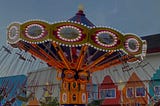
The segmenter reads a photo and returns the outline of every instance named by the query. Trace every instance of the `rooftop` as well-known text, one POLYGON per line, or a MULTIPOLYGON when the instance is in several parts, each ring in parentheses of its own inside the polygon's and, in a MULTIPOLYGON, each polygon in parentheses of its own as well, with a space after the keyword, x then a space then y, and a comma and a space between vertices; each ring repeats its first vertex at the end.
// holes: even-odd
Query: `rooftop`
POLYGON ((77 11, 76 15, 69 19, 69 21, 74 21, 79 22, 91 27, 96 26, 94 24, 87 19, 83 11, 83 10, 82 6, 80 9, 79 7, 78 13, 77 11))
POLYGON ((155 53, 160 52, 160 34, 153 34, 155 35, 150 35, 141 37, 142 39, 147 41, 147 52, 148 54, 153 53, 155 53))

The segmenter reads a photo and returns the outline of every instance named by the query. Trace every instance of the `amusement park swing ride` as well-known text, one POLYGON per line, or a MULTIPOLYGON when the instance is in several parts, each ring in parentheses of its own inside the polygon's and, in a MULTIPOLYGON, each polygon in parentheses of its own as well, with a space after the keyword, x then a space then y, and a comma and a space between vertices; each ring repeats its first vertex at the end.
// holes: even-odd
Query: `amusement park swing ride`
POLYGON ((139 62, 143 60, 143 58, 146 54, 147 47, 146 42, 139 37, 134 34, 124 34, 110 27, 106 27, 96 26, 89 21, 85 16, 82 9, 80 9, 75 16, 66 21, 60 22, 56 22, 51 24, 47 22, 39 20, 33 20, 22 23, 17 22, 10 24, 8 28, 8 32, 7 41, 12 47, 17 48, 31 54, 33 56, 42 60, 50 66, 55 68, 57 72, 57 79, 61 81, 60 98, 60 104, 64 106, 75 106, 73 105, 81 106, 85 106, 88 102, 88 95, 86 89, 87 84, 90 82, 92 74, 95 72, 121 64, 123 64, 124 70, 129 70, 128 63, 132 63, 139 62))

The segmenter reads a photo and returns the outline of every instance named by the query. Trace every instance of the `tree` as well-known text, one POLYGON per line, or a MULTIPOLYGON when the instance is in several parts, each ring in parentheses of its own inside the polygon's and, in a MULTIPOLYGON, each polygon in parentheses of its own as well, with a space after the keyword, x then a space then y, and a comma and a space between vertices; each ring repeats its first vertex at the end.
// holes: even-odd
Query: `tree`
POLYGON ((88 106, 100 106, 102 104, 103 100, 104 99, 100 99, 98 100, 93 100, 90 104, 89 102, 88 106))

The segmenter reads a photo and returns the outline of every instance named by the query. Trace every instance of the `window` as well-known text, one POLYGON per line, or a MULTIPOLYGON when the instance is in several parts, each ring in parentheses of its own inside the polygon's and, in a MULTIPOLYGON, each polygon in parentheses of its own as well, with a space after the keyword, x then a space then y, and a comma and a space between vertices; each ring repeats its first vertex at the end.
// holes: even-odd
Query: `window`
POLYGON ((98 86, 95 84, 91 84, 93 85, 88 84, 87 86, 88 98, 89 99, 98 99, 98 86))
POLYGON ((88 99, 94 99, 94 100, 98 99, 98 93, 96 92, 92 92, 88 93, 88 99))
POLYGON ((133 88, 127 88, 127 96, 128 98, 132 98, 134 96, 133 92, 133 88))
POLYGON ((100 95, 102 99, 105 98, 105 90, 103 88, 100 92, 100 95))
POLYGON ((101 90, 100 94, 101 92, 101 98, 115 98, 116 97, 116 93, 115 89, 105 89, 101 90))
POLYGON ((93 94, 93 98, 94 100, 98 99, 98 93, 97 92, 93 92, 92 96, 93 94))
POLYGON ((155 95, 160 95, 160 86, 155 86, 154 89, 155 95))
POLYGON ((141 106, 140 103, 136 103, 135 106, 141 106))
POLYGON ((114 98, 116 96, 115 91, 115 89, 110 89, 106 90, 106 97, 109 98, 114 98))
POLYGON ((145 96, 145 88, 143 87, 137 87, 136 90, 136 96, 145 96))

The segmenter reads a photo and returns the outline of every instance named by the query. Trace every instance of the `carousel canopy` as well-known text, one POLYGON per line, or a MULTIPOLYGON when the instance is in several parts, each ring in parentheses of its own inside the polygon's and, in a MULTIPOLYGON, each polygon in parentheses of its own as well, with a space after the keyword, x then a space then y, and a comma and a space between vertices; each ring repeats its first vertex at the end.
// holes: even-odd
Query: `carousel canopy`
POLYGON ((49 23, 44 21, 38 20, 30 20, 23 23, 13 23, 9 25, 8 30, 8 34, 7 39, 8 43, 14 47, 25 50, 25 51, 30 53, 34 56, 39 58, 46 62, 49 65, 59 70, 67 70, 89 72, 93 72, 98 71, 103 69, 117 64, 121 64, 123 62, 134 62, 141 59, 145 56, 147 47, 146 42, 139 37, 134 34, 124 34, 112 28, 108 27, 97 27, 87 19, 81 8, 75 16, 66 21, 61 22, 49 23))

